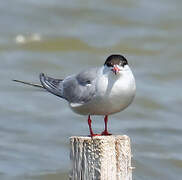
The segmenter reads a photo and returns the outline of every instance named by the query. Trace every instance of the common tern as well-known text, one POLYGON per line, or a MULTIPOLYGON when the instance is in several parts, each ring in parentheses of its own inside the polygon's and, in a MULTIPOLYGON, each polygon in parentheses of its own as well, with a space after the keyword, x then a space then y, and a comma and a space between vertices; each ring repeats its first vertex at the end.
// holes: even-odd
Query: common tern
POLYGON ((126 59, 124 56, 117 54, 113 54, 108 57, 105 62, 103 66, 86 70, 83 71, 77 74, 71 75, 63 79, 57 79, 50 77, 46 76, 44 73, 40 73, 40 79, 41 85, 26 82, 18 80, 13 81, 19 82, 33 86, 43 88, 51 93, 68 101, 70 108, 75 112, 79 114, 88 116, 88 124, 91 137, 99 135, 111 135, 108 131, 107 124, 109 115, 119 112, 123 110, 130 105, 134 98, 136 90, 135 79, 126 59), (94 134, 92 129, 91 122, 91 115, 105 115, 104 119, 105 127, 104 131, 100 134, 94 134))

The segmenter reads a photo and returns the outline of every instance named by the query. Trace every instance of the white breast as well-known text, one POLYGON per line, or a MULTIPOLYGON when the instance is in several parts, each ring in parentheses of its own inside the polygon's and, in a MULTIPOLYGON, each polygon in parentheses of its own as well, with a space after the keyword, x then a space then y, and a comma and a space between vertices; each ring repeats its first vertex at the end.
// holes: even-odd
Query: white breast
POLYGON ((102 68, 98 75, 98 78, 96 82, 96 90, 97 92, 95 97, 89 102, 85 104, 81 105, 70 105, 73 111, 80 114, 101 115, 107 115, 115 113, 121 111, 127 107, 132 101, 135 95, 135 80, 132 73, 130 69, 126 70, 128 71, 124 71, 118 76, 111 72, 107 73, 103 73, 103 69, 102 68))

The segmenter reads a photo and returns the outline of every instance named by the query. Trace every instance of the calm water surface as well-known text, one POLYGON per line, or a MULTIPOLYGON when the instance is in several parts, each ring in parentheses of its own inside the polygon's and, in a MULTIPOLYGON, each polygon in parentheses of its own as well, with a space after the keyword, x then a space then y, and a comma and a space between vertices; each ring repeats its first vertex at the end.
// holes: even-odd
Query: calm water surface
MULTIPOLYGON (((30 0, 26 1, 18 0, 7 0, 0 3, 0 56, 1 60, 0 71, 1 82, 0 89, 0 180, 50 180, 67 179, 69 168, 69 137, 73 135, 88 135, 86 117, 75 114, 69 109, 66 102, 52 95, 37 89, 17 84, 10 80, 15 78, 38 83, 38 76, 40 72, 44 72, 52 76, 60 78, 87 68, 102 65, 106 57, 112 53, 121 53, 127 57, 135 75, 137 83, 137 93, 134 103, 126 110, 110 117, 109 127, 113 134, 126 134, 130 136, 132 141, 132 150, 134 155, 133 164, 136 168, 133 175, 135 180, 182 180, 182 92, 182 59, 182 35, 182 0, 171 0, 140 0, 136 1, 132 0, 113 1, 105 0, 91 1, 77 0, 64 1, 56 0, 50 1, 30 0)), ((93 117, 93 124, 95 132, 101 132, 103 128, 103 117, 93 117)))

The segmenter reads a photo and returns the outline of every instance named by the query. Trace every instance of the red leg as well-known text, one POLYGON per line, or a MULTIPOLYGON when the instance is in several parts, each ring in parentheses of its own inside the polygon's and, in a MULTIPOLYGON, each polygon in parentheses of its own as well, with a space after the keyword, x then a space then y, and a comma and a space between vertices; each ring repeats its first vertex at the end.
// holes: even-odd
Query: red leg
POLYGON ((105 129, 101 134, 102 135, 113 135, 109 133, 108 132, 107 126, 108 120, 108 115, 107 115, 104 117, 105 129))
POLYGON ((92 122, 90 118, 90 114, 88 117, 88 122, 90 134, 91 138, 93 135, 93 131, 91 125, 92 122))
POLYGON ((91 126, 92 120, 91 122, 90 114, 88 117, 88 122, 90 134, 91 137, 96 136, 100 136, 100 134, 94 134, 91 126))

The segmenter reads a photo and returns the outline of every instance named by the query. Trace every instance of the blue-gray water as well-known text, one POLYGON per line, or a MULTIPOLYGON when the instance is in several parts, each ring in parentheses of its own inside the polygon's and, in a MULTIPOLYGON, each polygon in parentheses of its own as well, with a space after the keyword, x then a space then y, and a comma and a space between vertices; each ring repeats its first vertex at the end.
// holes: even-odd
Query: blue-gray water
MULTIPOLYGON (((38 77, 40 72, 44 72, 52 76, 61 78, 86 68, 102 65, 106 57, 112 53, 120 53, 126 56, 136 77, 137 87, 137 94, 135 100, 131 106, 123 112, 110 116, 109 127, 113 134, 128 134, 132 140, 133 164, 136 168, 133 174, 135 180, 182 180, 182 59, 182 0, 140 0, 136 1, 132 0, 99 0, 95 1, 73 0, 68 1, 52 0, 26 0, 7 0, 0 3, 0 75, 1 79, 0 86, 0 179, 5 180, 50 180, 67 179, 69 164, 69 136, 76 135, 88 135, 88 130, 86 117, 75 114, 69 109, 66 102, 52 95, 30 87, 21 85, 11 81, 13 78, 39 83, 38 77)), ((93 117, 93 127, 96 132, 101 132, 103 128, 103 117, 93 117)))

